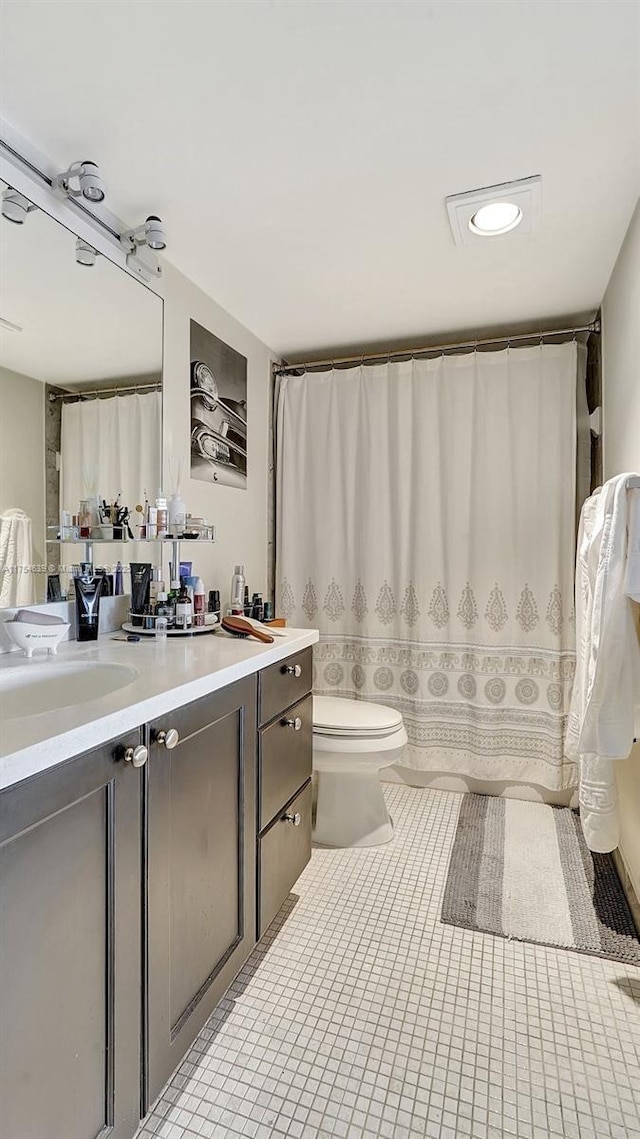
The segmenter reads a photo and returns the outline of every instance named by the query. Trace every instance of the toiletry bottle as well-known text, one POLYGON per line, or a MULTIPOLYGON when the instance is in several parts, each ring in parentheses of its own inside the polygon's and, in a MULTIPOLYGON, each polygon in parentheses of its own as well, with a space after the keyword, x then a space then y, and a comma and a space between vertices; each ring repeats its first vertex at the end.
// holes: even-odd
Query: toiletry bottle
POLYGON ((118 596, 124 594, 123 575, 123 567, 121 562, 119 559, 116 565, 115 577, 114 594, 118 596))
POLYGON ((130 612, 131 623, 138 627, 143 626, 143 620, 146 609, 150 602, 150 585, 152 573, 152 565, 148 563, 130 563, 131 577, 131 589, 130 612))
POLYGON ((76 606, 76 640, 81 642, 97 640, 99 628, 99 611, 102 582, 102 576, 94 573, 92 563, 82 563, 79 572, 74 575, 74 582, 76 606))
POLYGON ((167 603, 170 609, 169 624, 170 628, 175 626, 176 604, 180 591, 180 581, 172 577, 170 584, 170 589, 168 594, 167 603))
POLYGON ((161 590, 158 594, 155 609, 155 613, 156 617, 163 617, 168 619, 171 614, 171 609, 168 601, 168 597, 165 591, 161 590))
POLYGON ((262 622, 263 618, 263 604, 261 595, 256 592, 253 596, 251 614, 252 618, 258 621, 262 622))
POLYGON ((156 499, 156 511, 157 535, 159 539, 163 539, 167 537, 168 531, 168 520, 167 501, 161 489, 159 489, 156 499))
POLYGON ((79 519, 79 536, 82 538, 89 538, 91 533, 91 514, 87 500, 82 500, 80 504, 79 519))
POLYGON ((244 611, 244 596, 245 590, 244 565, 236 565, 231 584, 231 593, 230 602, 232 613, 236 614, 243 615, 244 611))
POLYGON ((198 578, 194 587, 193 602, 193 622, 195 627, 202 627, 205 623, 205 589, 201 578, 198 578))
POLYGON ((178 537, 184 532, 186 517, 186 504, 182 499, 179 492, 175 492, 171 497, 168 509, 168 514, 169 530, 173 539, 178 537))
POLYGON ((175 625, 176 629, 184 629, 185 631, 191 627, 192 623, 192 604, 185 584, 180 590, 176 603, 176 610, 175 625))
POLYGON ((249 588, 245 583, 244 593, 244 597, 243 610, 245 616, 250 617, 251 615, 251 603, 249 595, 249 588))
POLYGON ((160 592, 165 590, 165 585, 161 578, 161 569, 156 566, 153 570, 152 580, 150 584, 150 601, 153 608, 157 603, 160 592))
POLYGON ((157 539, 157 508, 150 505, 148 509, 148 520, 146 529, 147 539, 157 539))

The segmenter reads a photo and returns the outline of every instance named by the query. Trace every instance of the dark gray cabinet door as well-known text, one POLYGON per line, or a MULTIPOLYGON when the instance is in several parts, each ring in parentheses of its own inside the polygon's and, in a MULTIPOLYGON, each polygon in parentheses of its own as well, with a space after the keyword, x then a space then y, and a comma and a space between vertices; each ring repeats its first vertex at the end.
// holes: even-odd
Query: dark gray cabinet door
POLYGON ((140 897, 141 773, 123 760, 123 746, 140 743, 139 731, 123 740, 103 746, 0 793, 0 1133, 4 1139, 131 1139, 140 1115, 140 897))
POLYGON ((151 1104, 253 948, 255 892, 255 678, 249 678, 159 718, 149 726, 150 753, 146 782, 146 840, 147 856, 146 935, 145 1090, 147 1106, 151 1104), (169 733, 172 728, 178 733, 178 743, 169 733))

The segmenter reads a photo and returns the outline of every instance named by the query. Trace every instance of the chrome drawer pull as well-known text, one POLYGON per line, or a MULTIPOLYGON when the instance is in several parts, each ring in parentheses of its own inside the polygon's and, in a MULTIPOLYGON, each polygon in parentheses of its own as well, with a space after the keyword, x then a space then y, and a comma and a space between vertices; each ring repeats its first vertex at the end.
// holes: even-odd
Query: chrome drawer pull
POLYGON ((148 750, 146 746, 142 745, 138 745, 135 747, 125 747, 123 757, 126 762, 132 763, 134 768, 140 768, 146 764, 148 757, 148 750))
POLYGON ((155 738, 157 743, 165 746, 169 750, 175 749, 179 741, 179 732, 174 728, 169 728, 169 729, 158 732, 155 738))
POLYGON ((302 727, 302 719, 298 716, 293 719, 286 719, 284 722, 284 726, 292 728, 296 731, 300 731, 302 727))
POLYGON ((299 827, 301 825, 302 817, 299 812, 293 813, 286 812, 282 820, 291 824, 295 827, 299 827))
POLYGON ((284 666, 282 670, 283 674, 293 675, 296 678, 300 678, 302 674, 302 667, 299 663, 294 665, 290 665, 284 666))

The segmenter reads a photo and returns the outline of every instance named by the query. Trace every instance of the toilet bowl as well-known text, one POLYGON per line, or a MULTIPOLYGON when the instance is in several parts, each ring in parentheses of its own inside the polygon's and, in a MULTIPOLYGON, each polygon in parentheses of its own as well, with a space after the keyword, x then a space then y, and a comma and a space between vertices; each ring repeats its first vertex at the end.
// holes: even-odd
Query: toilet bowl
POLYGON ((313 696, 313 767, 316 786, 316 808, 312 839, 319 844, 338 847, 359 847, 379 845, 390 841, 393 836, 393 825, 386 807, 379 776, 380 770, 397 762, 407 743, 407 735, 400 712, 383 705, 344 698, 313 696))

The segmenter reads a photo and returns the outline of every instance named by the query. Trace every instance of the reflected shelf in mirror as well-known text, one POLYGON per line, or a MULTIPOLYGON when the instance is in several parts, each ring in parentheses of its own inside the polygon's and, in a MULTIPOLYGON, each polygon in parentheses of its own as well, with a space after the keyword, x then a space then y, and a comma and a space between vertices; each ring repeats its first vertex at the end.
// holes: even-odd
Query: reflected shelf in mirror
POLYGON ((47 545, 58 545, 62 544, 83 545, 92 544, 107 545, 111 544, 120 546, 124 545, 143 544, 154 545, 159 543, 170 544, 186 542, 190 545, 214 544, 217 540, 215 534, 211 537, 187 537, 181 536, 177 538, 170 537, 164 538, 139 538, 127 539, 88 537, 90 538, 54 538, 45 540, 47 545))

